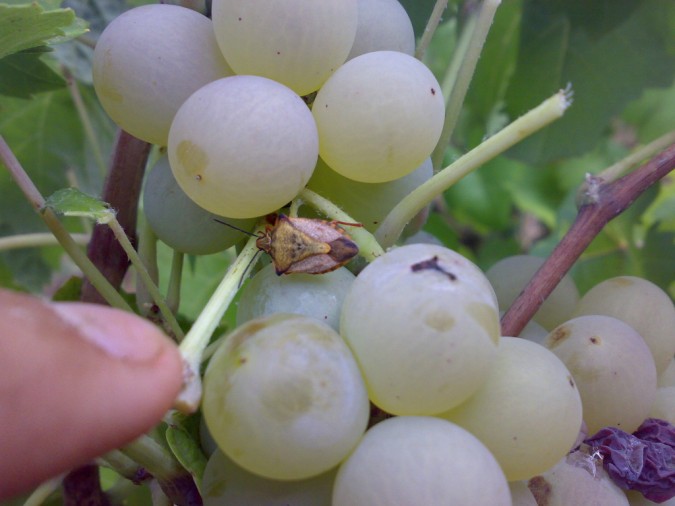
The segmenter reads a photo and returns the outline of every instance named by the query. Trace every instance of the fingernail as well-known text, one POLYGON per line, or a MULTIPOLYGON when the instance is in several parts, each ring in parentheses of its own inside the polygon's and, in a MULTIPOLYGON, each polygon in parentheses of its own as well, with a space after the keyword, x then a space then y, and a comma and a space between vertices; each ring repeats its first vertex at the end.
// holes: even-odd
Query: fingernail
POLYGON ((113 358, 134 362, 147 362, 157 357, 164 348, 168 339, 156 326, 136 315, 117 309, 98 305, 72 302, 74 303, 52 303, 52 308, 61 320, 68 325, 82 338, 113 358))

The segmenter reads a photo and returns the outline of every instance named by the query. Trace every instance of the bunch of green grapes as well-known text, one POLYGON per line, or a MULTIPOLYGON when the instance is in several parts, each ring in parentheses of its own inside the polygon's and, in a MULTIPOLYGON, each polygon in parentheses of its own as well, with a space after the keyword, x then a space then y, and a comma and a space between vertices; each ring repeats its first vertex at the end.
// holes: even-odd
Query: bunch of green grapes
MULTIPOLYGON (((625 495, 587 455, 578 459, 580 439, 610 425, 631 432, 652 416, 673 422, 675 391, 675 308, 666 293, 636 277, 608 280, 581 297, 570 277, 565 277, 521 336, 501 336, 499 318, 544 260, 528 256, 507 258, 484 273, 467 258, 439 244, 410 244, 392 248, 355 275, 344 267, 319 276, 276 276, 273 264, 261 269, 242 291, 235 330, 226 335, 204 369, 203 439, 215 442, 201 485, 206 504, 302 504, 343 506, 440 504, 504 505, 525 504, 629 504, 625 495)), ((400 200, 432 176, 430 157, 443 129, 445 103, 438 83, 428 67, 412 56, 415 40, 409 18, 397 0, 272 0, 264 4, 241 0, 213 0, 211 19, 185 8, 160 4, 134 8, 112 21, 99 40, 94 59, 94 83, 103 107, 123 130, 167 150, 146 178, 143 209, 157 237, 180 252, 207 254, 234 246, 240 232, 225 229, 216 218, 250 233, 259 217, 280 211, 306 187, 339 205, 371 232, 400 200)))

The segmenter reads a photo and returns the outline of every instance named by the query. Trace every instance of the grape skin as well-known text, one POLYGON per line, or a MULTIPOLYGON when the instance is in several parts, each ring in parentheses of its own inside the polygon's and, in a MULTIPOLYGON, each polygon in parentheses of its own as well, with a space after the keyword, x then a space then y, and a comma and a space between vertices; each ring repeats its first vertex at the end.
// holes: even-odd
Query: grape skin
POLYGON ((133 8, 114 19, 103 32, 97 42, 93 58, 92 73, 95 90, 102 106, 116 124, 134 136, 151 143, 166 146, 172 119, 182 104, 191 94, 210 82, 234 74, 219 50, 214 36, 211 20, 193 10, 173 5, 155 4, 133 8))
POLYGON ((644 339, 652 353, 658 374, 664 371, 675 354, 675 306, 667 293, 650 281, 632 276, 619 276, 599 283, 586 293, 578 303, 574 316, 591 315, 596 314, 610 316, 620 319, 635 329, 644 339))
POLYGON ((454 251, 436 245, 412 244, 391 250, 368 265, 356 278, 343 303, 340 326, 340 332, 355 354, 365 378, 371 401, 386 412, 399 415, 430 415, 443 412, 464 401, 480 387, 496 357, 499 338, 499 323, 494 292, 479 268, 454 251), (431 269, 414 272, 412 266, 435 258, 443 272, 431 269), (448 273, 456 277, 450 280, 448 273))
POLYGON ((397 179, 415 170, 432 152, 440 136, 445 116, 445 106, 440 86, 431 71, 420 61, 406 54, 393 51, 375 51, 357 57, 345 63, 333 74, 317 93, 312 110, 319 132, 321 157, 334 170, 345 177, 367 183, 380 183, 397 179))
POLYGON ((214 0, 212 6, 213 24, 217 41, 226 59, 237 74, 257 75, 273 79, 287 86, 300 95, 305 95, 317 90, 335 70, 345 61, 354 41, 357 24, 357 0, 267 0, 264 5, 248 0, 214 0))
POLYGON ((275 212, 294 198, 310 178, 318 157, 318 135, 311 113, 301 98, 285 86, 269 79, 255 76, 233 76, 210 83, 193 94, 181 107, 175 117, 170 130, 168 151, 172 172, 183 191, 199 205, 212 213, 233 218, 251 218, 275 212))
POLYGON ((432 417, 402 416, 385 420, 372 427, 363 438, 356 449, 339 468, 333 492, 333 506, 352 506, 371 505, 404 506, 435 505, 511 506, 510 492, 502 470, 485 446, 467 431, 447 421, 432 417))
POLYGON ((384 50, 398 51, 413 56, 415 49, 415 37, 411 20, 402 5, 396 0, 358 0, 358 22, 355 39, 347 59, 348 60, 365 53, 384 50))
POLYGON ((226 249, 240 242, 243 236, 242 232, 219 223, 216 219, 229 223, 237 228, 251 232, 255 228, 256 219, 239 220, 217 216, 200 207, 189 198, 178 185, 172 173, 167 156, 162 156, 147 176, 143 191, 143 210, 150 226, 159 239, 177 251, 188 254, 199 255, 212 254, 226 249))
POLYGON ((335 331, 323 323, 301 315, 278 314, 250 321, 239 327, 227 337, 211 359, 204 377, 203 412, 209 431, 222 451, 244 469, 264 477, 282 480, 296 480, 318 475, 337 465, 356 445, 365 430, 369 413, 369 405, 364 384, 355 361, 345 343, 335 331))
POLYGON ((637 429, 648 414, 656 395, 656 370, 652 356, 642 337, 632 328, 618 319, 600 315, 589 315, 575 318, 559 326, 550 333, 543 344, 563 361, 573 376, 580 393, 589 434, 593 434, 606 426, 616 427, 629 433, 637 429))
POLYGON ((324 322, 337 331, 339 326, 339 317, 343 300, 354 279, 354 275, 344 267, 320 276, 296 273, 291 276, 277 276, 273 264, 268 264, 257 273, 243 289, 237 310, 237 324, 240 325, 252 319, 277 313, 290 313, 303 314, 324 322))
POLYGON ((582 421, 582 406, 581 399, 570 373, 558 357, 541 345, 520 338, 502 337, 496 361, 482 386, 467 401, 440 416, 463 427, 480 439, 495 456, 509 481, 526 479, 551 467, 571 449, 577 437, 582 421))

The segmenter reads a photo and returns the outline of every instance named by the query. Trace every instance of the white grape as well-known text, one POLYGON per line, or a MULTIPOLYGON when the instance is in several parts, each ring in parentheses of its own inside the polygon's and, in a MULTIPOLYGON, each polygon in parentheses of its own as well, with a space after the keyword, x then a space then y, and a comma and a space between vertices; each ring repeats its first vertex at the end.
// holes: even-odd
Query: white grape
POLYGON ((263 76, 282 83, 301 95, 305 95, 318 89, 325 81, 346 59, 354 40, 357 24, 357 0, 269 0, 262 4, 245 0, 213 0, 212 15, 216 38, 225 58, 237 74, 247 74, 263 76))
MULTIPOLYGON (((506 311, 528 282, 545 261, 545 259, 529 255, 516 255, 501 259, 493 265, 486 271, 486 275, 494 288, 499 301, 500 309, 506 311)), ((549 331, 570 318, 579 300, 579 294, 574 282, 569 275, 565 275, 557 286, 534 315, 533 320, 538 323, 549 331)))
POLYGON ((502 337, 496 361, 482 386, 467 400, 449 412, 443 413, 442 417, 463 427, 480 439, 497 459, 509 481, 526 479, 549 468, 569 452, 576 440, 582 421, 582 403, 577 389, 570 373, 558 357, 542 346, 522 338, 502 337))
POLYGON ((671 386, 669 387, 662 387, 657 389, 656 398, 650 410, 649 415, 650 417, 665 420, 674 425, 675 425, 675 386, 671 386))
POLYGON ((620 319, 635 329, 643 338, 651 351, 659 374, 664 371, 675 355, 675 306, 666 292, 650 281, 632 276, 620 276, 603 281, 595 286, 584 295, 579 302, 574 316, 598 314, 610 316, 620 319))
POLYGON ((257 273, 244 288, 237 309, 237 324, 240 325, 252 319, 277 313, 295 313, 313 317, 329 325, 337 331, 339 326, 339 317, 343 300, 354 279, 354 275, 344 267, 319 276, 315 275, 297 273, 290 276, 277 276, 273 264, 268 264, 257 273))
POLYGON ((318 158, 318 140, 316 127, 309 109, 299 96, 286 87, 272 80, 255 76, 234 76, 213 82, 194 93, 181 107, 175 117, 170 131, 168 153, 174 176, 184 192, 199 205, 213 213, 234 218, 250 218, 274 212, 294 198, 310 178, 318 158))
POLYGON ((490 452, 470 433, 451 423, 434 417, 412 417, 404 416, 387 419, 375 425, 368 431, 354 451, 338 470, 333 493, 333 506, 360 506, 371 505, 404 506, 435 505, 511 506, 510 492, 504 475, 490 452))
POLYGON ((658 386, 661 387, 671 386, 675 386, 675 360, 674 358, 658 376, 658 386))
POLYGON ((303 480, 291 481, 282 481, 265 478, 251 473, 238 466, 230 459, 220 451, 216 450, 209 459, 202 478, 202 494, 205 506, 323 506, 330 506, 332 490, 337 468, 331 470, 317 476, 303 480))
POLYGON ((327 325, 306 316, 277 314, 272 316, 253 320, 239 327, 229 335, 211 358, 204 377, 203 414, 210 432, 222 451, 244 469, 264 477, 282 480, 296 480, 318 475, 337 465, 356 445, 365 430, 369 414, 369 405, 364 384, 353 356, 339 335, 327 325))
POLYGON ((412 172, 431 154, 440 136, 444 121, 444 101, 439 83, 429 69, 414 57, 396 51, 375 51, 354 58, 339 68, 320 89, 315 99, 312 110, 318 126, 321 158, 334 170, 345 177, 363 182, 378 183, 394 180, 412 172))
POLYGON ((653 358, 642 337, 632 328, 614 317, 589 315, 572 319, 554 329, 543 343, 565 363, 576 383, 582 399, 584 415, 589 434, 594 434, 605 426, 616 427, 630 433, 637 429, 648 414, 656 395, 656 371, 653 358))
POLYGON ((355 354, 365 378, 371 401, 386 412, 401 415, 429 415, 443 412, 464 401, 478 389, 485 379, 496 357, 500 333, 496 301, 491 287, 478 267, 457 253, 444 247, 426 244, 412 244, 391 250, 368 265, 356 278, 343 303, 340 331, 355 354))
POLYGON ((172 173, 167 156, 162 156, 148 174, 143 191, 143 210, 150 226, 159 239, 174 249, 184 253, 196 255, 212 254, 226 249, 240 242, 243 236, 241 231, 224 225, 215 220, 224 221, 243 230, 251 232, 255 228, 256 219, 240 220, 220 217, 203 209, 190 199, 178 185, 172 173))
POLYGON ((148 142, 166 146, 171 122, 178 109, 189 96, 207 83, 233 74, 219 50, 214 35, 211 21, 206 17, 192 10, 174 5, 155 4, 137 7, 127 11, 116 18, 109 24, 98 39, 94 53, 92 71, 94 86, 98 97, 104 109, 119 126, 133 135, 148 142))
POLYGON ((553 467, 540 475, 530 478, 528 486, 536 500, 538 505, 555 506, 629 506, 625 494, 610 478, 604 470, 600 461, 596 461, 590 456, 577 451, 560 461, 553 467))
POLYGON ((398 0, 358 0, 358 22, 355 39, 347 60, 369 52, 384 50, 398 51, 413 56, 415 49, 415 38, 412 23, 406 11, 398 0))

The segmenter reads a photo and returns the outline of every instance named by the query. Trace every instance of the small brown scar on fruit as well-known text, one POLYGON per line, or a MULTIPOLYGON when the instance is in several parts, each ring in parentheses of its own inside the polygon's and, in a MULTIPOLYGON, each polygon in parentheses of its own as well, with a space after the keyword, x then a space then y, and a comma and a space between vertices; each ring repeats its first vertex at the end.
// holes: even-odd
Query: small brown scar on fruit
POLYGON ((437 255, 436 255, 431 258, 427 260, 421 261, 410 266, 412 272, 419 272, 425 270, 433 270, 442 273, 448 277, 452 281, 456 281, 458 276, 444 269, 439 263, 439 259, 437 255))
POLYGON ((572 388, 575 388, 575 384, 572 377, 569 374, 567 377, 569 383, 572 388))
POLYGON ((434 95, 436 94, 436 91, 432 86, 431 90, 431 94, 434 95))
POLYGON ((543 476, 535 476, 529 480, 527 485, 533 496, 538 506, 549 506, 552 493, 551 485, 543 476))
POLYGON ((601 344, 601 339, 597 336, 593 336, 589 338, 589 339, 592 344, 597 344, 595 345, 601 344))
POLYGON ((549 347, 552 348, 558 345, 563 341, 571 335, 571 331, 568 327, 563 325, 555 329, 550 335, 548 339, 548 343, 550 343, 549 347))

